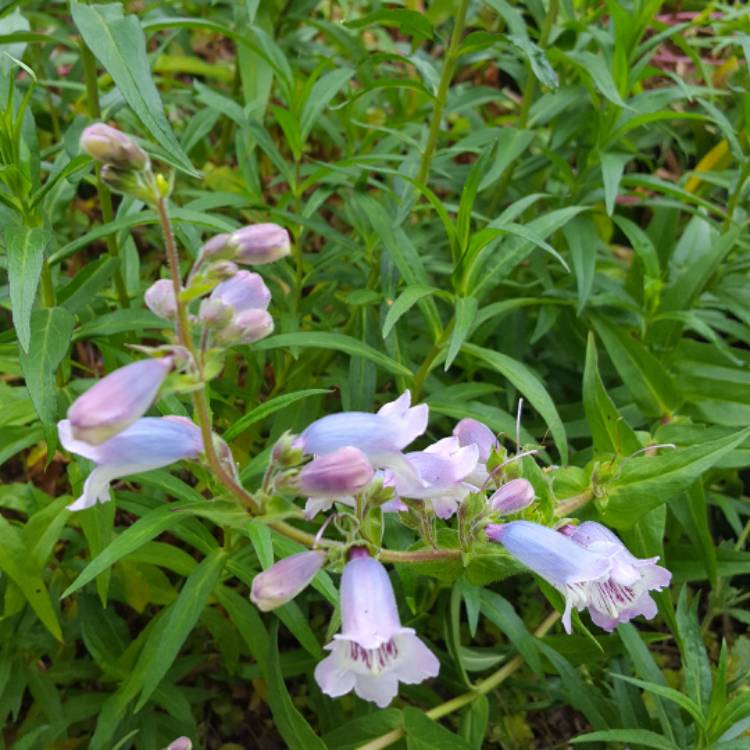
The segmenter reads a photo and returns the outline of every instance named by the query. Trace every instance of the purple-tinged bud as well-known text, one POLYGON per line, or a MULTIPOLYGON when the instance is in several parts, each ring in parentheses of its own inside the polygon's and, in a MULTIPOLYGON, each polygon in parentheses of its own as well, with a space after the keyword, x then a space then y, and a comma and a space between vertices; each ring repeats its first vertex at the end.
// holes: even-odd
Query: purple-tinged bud
POLYGON ((228 245, 231 235, 228 233, 222 233, 212 237, 201 247, 199 255, 206 259, 212 259, 230 255, 232 250, 228 245))
POLYGON ((221 328, 227 326, 232 320, 232 309, 220 300, 210 298, 202 300, 199 311, 199 318, 201 323, 205 326, 211 328, 221 328))
POLYGON ((279 561, 253 579, 250 597, 251 601, 262 611, 270 611, 286 603, 298 595, 311 581, 324 564, 327 556, 321 551, 306 551, 291 556, 279 561))
POLYGON ((192 750, 193 745, 191 741, 188 737, 182 736, 172 741, 164 750, 192 750))
POLYGON ((231 278, 238 273, 238 267, 234 262, 227 260, 221 260, 213 263, 206 269, 205 276, 209 279, 214 280, 225 281, 231 278))
POLYGON ((249 309, 235 316, 227 326, 217 333, 216 338, 217 343, 226 345, 247 344, 253 343, 271 334, 274 328, 273 317, 264 309, 249 309))
POLYGON ((464 418, 457 423, 453 430, 453 434, 459 441, 461 447, 467 446, 473 444, 477 445, 479 450, 479 460, 484 463, 488 460, 491 451, 498 447, 498 441, 496 436, 488 427, 478 420, 471 418, 464 418))
POLYGON ((262 223, 244 227, 234 232, 229 239, 229 244, 234 250, 233 259, 240 263, 255 265, 270 263, 289 255, 291 251, 291 242, 288 232, 278 225, 271 223, 262 223))
POLYGON ((83 151, 95 159, 105 164, 110 164, 122 169, 128 169, 143 170, 149 166, 149 158, 145 151, 130 138, 119 130, 104 123, 96 123, 83 130, 80 139, 80 146, 83 151))
POLYGON ((173 365, 172 357, 160 359, 145 359, 120 368, 100 380, 73 403, 67 413, 73 438, 91 445, 99 445, 127 428, 142 416, 152 404, 163 382, 173 365))
POLYGON ((300 494, 307 497, 325 497, 355 494, 364 488, 373 478, 374 470, 364 453, 355 447, 347 446, 321 457, 316 458, 305 466, 300 472, 297 480, 300 494))
POLYGON ((524 478, 518 478, 510 481, 500 487, 491 497, 489 502, 493 510, 503 514, 509 514, 518 512, 528 507, 535 500, 535 492, 532 484, 524 478))
POLYGON ((120 167, 107 163, 101 169, 100 176, 103 182, 113 191, 118 193, 132 196, 147 203, 153 203, 158 196, 152 178, 148 178, 143 171, 120 167))
POLYGON ((235 314, 251 309, 267 309, 271 300, 271 294, 260 275, 246 270, 241 270, 225 281, 218 284, 211 294, 211 300, 218 300, 231 307, 235 314))
POLYGON ((152 284, 145 293, 144 300, 147 307, 157 316, 170 320, 174 320, 177 315, 177 307, 174 292, 173 281, 166 279, 160 279, 152 284))
POLYGON ((302 462, 304 455, 303 451, 297 444, 299 440, 298 436, 290 432, 285 432, 277 441, 272 450, 271 460, 273 464, 285 468, 298 465, 302 462))

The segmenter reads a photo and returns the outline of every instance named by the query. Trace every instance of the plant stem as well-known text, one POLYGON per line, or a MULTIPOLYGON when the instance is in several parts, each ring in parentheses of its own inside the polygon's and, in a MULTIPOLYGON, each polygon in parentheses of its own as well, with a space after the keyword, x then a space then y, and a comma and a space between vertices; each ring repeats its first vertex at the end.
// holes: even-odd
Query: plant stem
POLYGON ((554 512, 557 517, 564 517, 584 506, 594 498, 593 489, 588 489, 577 495, 567 498, 556 505, 554 512))
MULTIPOLYGON (((80 45, 81 60, 83 65, 89 115, 93 118, 97 119, 101 118, 101 111, 99 99, 95 57, 82 39, 80 45)), ((111 223, 114 217, 111 194, 100 178, 101 165, 97 163, 95 168, 96 172, 96 187, 103 220, 104 225, 111 223)), ((122 307, 129 308, 129 298, 120 262, 113 272, 114 284, 119 303, 122 307)), ((106 238, 108 252, 111 257, 121 260, 117 240, 115 233, 109 233, 106 238)))
POLYGON ((460 0, 448 50, 446 54, 429 128, 427 143, 421 159, 419 171, 416 180, 417 184, 424 185, 428 177, 432 158, 436 147, 444 108, 458 58, 458 50, 463 34, 466 16, 469 4, 468 0, 460 0))
MULTIPOLYGON (((254 513, 258 513, 260 509, 252 495, 243 488, 223 466, 214 446, 210 406, 206 395, 204 382, 201 388, 192 393, 195 416, 201 431, 204 450, 208 462, 216 478, 246 507, 254 513)), ((179 342, 190 354, 196 366, 201 368, 188 322, 187 308, 181 298, 182 286, 178 253, 165 200, 160 196, 155 203, 164 239, 167 258, 173 285, 177 309, 176 329, 179 342)))
MULTIPOLYGON (((451 713, 471 703, 478 697, 487 693, 496 688, 523 665, 523 658, 518 654, 498 670, 477 684, 474 689, 456 697, 427 711, 426 715, 432 719, 438 719, 451 713)), ((404 730, 399 728, 391 731, 358 747, 357 750, 381 750, 395 743, 405 735, 404 730)), ((534 632, 535 637, 540 638, 544 636, 558 620, 561 615, 557 612, 551 612, 534 632)))

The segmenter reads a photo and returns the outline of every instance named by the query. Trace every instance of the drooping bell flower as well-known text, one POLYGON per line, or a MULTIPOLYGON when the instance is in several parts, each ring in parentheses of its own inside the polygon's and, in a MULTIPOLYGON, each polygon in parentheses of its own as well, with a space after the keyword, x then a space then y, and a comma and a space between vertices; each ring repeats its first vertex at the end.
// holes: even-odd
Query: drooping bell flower
POLYGON ((144 359, 125 366, 114 371, 100 380, 73 403, 67 413, 73 438, 94 445, 99 445, 131 425, 149 409, 173 364, 172 357, 158 359, 144 359))
POLYGON ((446 519, 451 517, 468 494, 477 488, 466 482, 466 478, 473 472, 477 464, 479 453, 477 445, 471 444, 461 448, 457 437, 448 437, 437 442, 422 451, 406 453, 406 459, 414 469, 418 481, 412 481, 408 478, 396 477, 396 492, 399 497, 412 499, 429 500, 433 510, 440 518, 446 519))
POLYGON ((298 595, 312 580, 316 574, 323 566, 326 560, 325 552, 311 550, 292 555, 277 562, 267 569, 254 577, 251 589, 250 600, 262 611, 269 611, 286 603, 298 595))
POLYGON ((168 279, 159 279, 148 288, 144 295, 144 301, 149 310, 159 317, 170 320, 174 320, 177 316, 177 307, 174 290, 173 282, 168 279))
POLYGON ((130 138, 119 130, 104 123, 99 122, 85 128, 81 135, 79 143, 81 148, 86 154, 103 163, 113 165, 119 169, 126 170, 141 170, 149 166, 149 158, 145 151, 130 138))
POLYGON ((458 439, 460 446, 476 445, 479 452, 479 461, 486 463, 492 451, 496 449, 499 445, 497 438, 490 428, 478 420, 471 418, 464 418, 456 424, 453 431, 453 435, 458 439))
POLYGON ((100 444, 94 445, 76 438, 70 420, 63 420, 58 423, 58 431, 61 443, 65 449, 95 462, 96 466, 84 483, 83 495, 67 508, 74 511, 90 508, 98 502, 103 503, 110 500, 109 486, 112 480, 125 476, 161 468, 183 459, 196 459, 204 450, 199 428, 187 418, 178 416, 169 416, 160 418, 141 418, 121 432, 100 444))
POLYGON ((297 478, 298 491, 301 495, 311 497, 331 497, 355 494, 368 485, 373 478, 374 470, 363 452, 351 446, 346 446, 326 455, 318 457, 303 467, 297 478))
POLYGON ((516 513, 526 508, 533 503, 535 496, 535 491, 533 486, 528 480, 521 478, 516 478, 502 485, 489 499, 489 504, 493 510, 502 514, 516 513))
POLYGON ((332 653, 317 665, 314 675, 322 691, 332 697, 338 697, 353 690, 360 698, 373 702, 381 708, 386 707, 398 693, 398 682, 417 684, 438 674, 440 662, 416 635, 414 629, 402 627, 391 582, 383 565, 367 554, 366 550, 359 548, 353 551, 351 558, 344 569, 340 588, 342 629, 325 648, 332 653))
POLYGON ((233 251, 232 259, 241 264, 256 265, 271 263, 289 255, 291 251, 291 243, 288 231, 275 223, 261 223, 244 227, 231 233, 225 245, 233 251))
POLYGON ((415 479, 414 470, 400 451, 425 431, 428 418, 428 408, 426 404, 411 406, 410 391, 405 391, 399 398, 385 405, 375 414, 363 412, 344 412, 325 416, 308 425, 294 445, 315 456, 328 454, 343 447, 352 446, 362 451, 376 468, 390 468, 395 475, 415 479))
POLYGON ((651 620, 657 613, 657 606, 649 592, 653 590, 659 591, 668 586, 671 580, 671 572, 656 564, 658 557, 642 559, 636 558, 613 532, 597 522, 587 521, 577 526, 568 525, 558 530, 582 548, 607 558, 612 564, 608 579, 592 589, 588 608, 594 623, 610 633, 620 622, 626 622, 639 615, 651 620))

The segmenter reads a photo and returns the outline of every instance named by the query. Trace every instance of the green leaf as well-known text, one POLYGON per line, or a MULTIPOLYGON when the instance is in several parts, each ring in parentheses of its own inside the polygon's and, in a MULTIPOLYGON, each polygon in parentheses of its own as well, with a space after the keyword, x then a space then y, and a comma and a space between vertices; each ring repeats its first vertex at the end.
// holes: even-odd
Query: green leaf
POLYGON ((604 486, 606 496, 600 506, 604 522, 619 528, 626 528, 633 525, 642 515, 665 502, 675 495, 684 491, 706 471, 750 436, 750 427, 737 433, 714 441, 683 449, 671 450, 656 456, 645 455, 626 461, 616 476, 604 486))
POLYGON ((467 741, 451 732, 426 715, 423 711, 408 706, 403 710, 407 750, 471 750, 472 746, 467 741))
POLYGON ((316 82, 303 106, 300 118, 300 128, 302 140, 306 140, 313 126, 325 108, 347 82, 352 78, 354 71, 348 68, 341 67, 327 73, 316 82))
POLYGON ((276 335, 258 342, 252 345, 253 349, 264 351, 273 349, 294 347, 331 349, 344 352, 353 356, 360 356, 371 361, 389 372, 411 378, 413 373, 408 368, 393 360, 374 348, 354 338, 338 333, 333 333, 312 331, 310 332, 300 332, 276 335))
POLYGON ((326 746, 295 706, 290 697, 286 687, 280 665, 278 648, 275 637, 270 639, 267 659, 268 671, 267 677, 268 683, 268 699, 273 715, 275 725, 290 750, 327 750, 326 746))
POLYGON ((89 563, 70 586, 66 589, 61 598, 65 598, 81 588, 101 573, 132 552, 136 550, 166 530, 178 525, 186 517, 179 510, 188 510, 194 503, 172 503, 171 504, 154 508, 128 527, 120 534, 98 555, 89 563))
POLYGON ((257 406, 234 423, 223 435, 224 440, 231 441, 254 424, 283 409, 298 401, 330 393, 332 392, 326 389, 314 388, 279 395, 257 406))
POLYGON ((682 399, 669 373, 661 361, 647 350, 645 346, 627 333, 624 329, 601 317, 592 317, 592 324, 603 343, 618 373, 639 407, 647 416, 660 417, 671 414, 680 404, 682 399))
POLYGON ((142 689, 135 711, 139 711, 151 696, 172 665, 186 639, 195 626, 217 583, 227 557, 226 550, 216 549, 205 558, 193 571, 186 580, 178 597, 164 616, 166 620, 164 628, 157 639, 155 630, 146 643, 140 656, 136 671, 142 663, 147 666, 142 679, 142 689))
POLYGON ((478 303, 475 297, 459 297, 456 299, 455 316, 455 321, 449 342, 444 369, 446 371, 448 370, 458 354, 466 339, 473 325, 477 313, 478 303))
POLYGON ((131 331, 140 331, 150 329, 163 329, 169 326, 167 322, 150 311, 142 309, 129 308, 116 310, 96 317, 79 327, 74 334, 73 341, 95 337, 105 337, 113 334, 131 331))
POLYGON ((110 75, 125 99, 158 144, 171 158, 177 167, 194 176, 198 174, 177 140, 165 115, 161 99, 151 76, 145 36, 137 16, 131 14, 126 16, 120 3, 85 5, 78 2, 71 2, 71 10, 74 22, 85 42, 110 75))
POLYGON ((577 215, 563 227, 563 233, 570 251, 577 282, 578 296, 577 310, 579 314, 586 306, 593 284, 596 264, 597 250, 600 240, 593 220, 590 215, 577 215))
POLYGON ((55 381, 55 372, 66 353, 72 337, 75 321, 70 312, 61 307, 36 309, 31 318, 31 329, 32 337, 28 353, 20 352, 19 358, 28 390, 37 413, 45 425, 52 425, 57 417, 57 395, 58 391, 55 381))
POLYGON ((675 515, 685 530, 692 543, 702 559, 712 586, 716 586, 718 582, 718 565, 715 544, 709 526, 709 519, 708 506, 702 481, 700 479, 688 488, 685 493, 675 498, 670 504, 670 509, 675 515))
POLYGON ((373 740, 393 730, 401 727, 403 723, 402 712, 395 708, 387 708, 356 718, 341 725, 324 735, 323 739, 327 747, 331 750, 355 750, 369 740, 373 740))
POLYGON ((608 454, 629 455, 640 449, 640 444, 634 432, 617 410, 599 375, 596 345, 593 333, 589 332, 582 388, 584 410, 593 440, 595 454, 608 454))
POLYGON ((528 147, 534 139, 535 135, 533 131, 527 130, 521 130, 511 127, 504 127, 498 132, 495 144, 495 160, 490 168, 486 170, 479 185, 479 192, 483 191, 495 183, 504 173, 509 166, 514 163, 528 147))
POLYGON ((712 682, 711 667, 703 638, 700 631, 698 616, 699 597, 695 597, 692 603, 688 603, 688 593, 687 586, 683 585, 679 596, 676 617, 680 649, 682 657, 685 686, 685 692, 700 709, 706 715, 710 699, 712 682))
POLYGON ((549 427, 564 465, 568 462, 568 450, 566 432, 555 405, 544 386, 535 374, 523 364, 504 354, 471 344, 464 343, 462 350, 497 371, 517 388, 540 414, 549 427))
POLYGON ((120 264, 120 259, 105 255, 94 262, 88 264, 76 274, 73 280, 62 289, 58 295, 58 303, 73 314, 77 313, 95 300, 97 293, 106 286, 111 276, 120 264))
POLYGON ((704 726, 705 722, 699 707, 695 702, 677 690, 663 685, 613 673, 612 676, 627 682, 643 689, 653 694, 664 698, 676 704, 689 713, 699 726, 704 726))
POLYGON ((49 631, 58 641, 62 641, 62 635, 57 615, 53 607, 49 593, 37 569, 34 559, 30 554, 17 530, 0 514, 0 568, 20 589, 24 597, 40 620, 49 631))
POLYGON ((662 736, 652 731, 641 729, 615 729, 603 731, 593 732, 581 735, 571 740, 572 744, 596 742, 612 742, 641 745, 658 750, 680 750, 677 746, 662 736))
POLYGON ((615 207, 615 203, 619 190, 620 182, 626 165, 632 158, 630 154, 616 153, 603 153, 600 158, 606 210, 608 215, 612 216, 615 207))
POLYGON ((426 15, 413 10, 401 9, 381 9, 368 14, 360 18, 345 22, 346 27, 354 29, 360 29, 375 25, 397 28, 402 33, 415 37, 431 38, 433 34, 433 27, 426 15))
POLYGON ((32 228, 16 226, 6 226, 4 234, 7 256, 12 316, 18 339, 24 352, 28 352, 31 339, 31 330, 30 321, 43 264, 44 252, 51 235, 47 230, 40 228, 32 228))
POLYGON ((532 71, 534 75, 540 83, 548 88, 555 89, 559 87, 559 80, 557 74, 551 66, 543 49, 534 43, 526 36, 514 35, 508 35, 509 41, 516 47, 522 51, 530 63, 532 71))
POLYGON ((489 726, 489 717, 490 705, 486 695, 480 693, 471 703, 462 715, 460 723, 460 735, 476 750, 482 750, 489 726))
POLYGON ((439 290, 433 287, 418 284, 414 284, 406 287, 390 307, 383 323, 382 336, 386 338, 400 318, 405 314, 421 299, 429 295, 439 293, 439 290))
POLYGON ((585 51, 568 52, 567 57, 575 62, 581 71, 592 79, 596 87, 604 97, 614 104, 620 107, 626 106, 618 91, 606 62, 603 58, 593 53, 585 51))

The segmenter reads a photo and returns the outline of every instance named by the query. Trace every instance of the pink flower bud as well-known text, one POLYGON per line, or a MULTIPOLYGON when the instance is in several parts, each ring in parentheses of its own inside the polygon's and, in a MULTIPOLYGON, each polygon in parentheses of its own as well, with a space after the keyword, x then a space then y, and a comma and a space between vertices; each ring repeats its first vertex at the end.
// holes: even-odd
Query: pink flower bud
POLYGON ((223 329, 217 333, 216 339, 217 343, 226 345, 249 344, 268 336, 274 329, 273 317, 264 309, 250 309, 240 313, 223 329))
POLYGON ((177 307, 174 292, 174 287, 172 281, 167 279, 161 279, 153 283, 145 293, 144 300, 147 307, 157 316, 170 320, 175 320, 177 313, 177 307))
POLYGON ((508 514, 518 512, 526 508, 534 501, 535 495, 534 489, 530 482, 522 478, 518 478, 510 481, 500 487, 491 497, 489 501, 493 510, 504 514, 508 514))
POLYGON ((231 236, 229 233, 222 233, 211 238, 201 247, 200 256, 207 259, 213 259, 224 255, 228 255, 231 251, 228 247, 228 243, 231 236), (227 249, 227 253, 223 252, 227 249))
POLYGON ((80 138, 80 146, 83 151, 95 159, 103 163, 114 165, 119 168, 141 170, 149 167, 149 158, 145 151, 126 135, 117 129, 103 123, 95 123, 84 130, 80 138))
POLYGON ((246 310, 256 308, 268 309, 272 295, 260 275, 246 270, 241 270, 228 279, 218 284, 211 294, 211 299, 219 300, 232 308, 235 313, 240 313, 246 310))
POLYGON ((288 232, 278 225, 271 223, 262 223, 244 227, 234 232, 229 239, 229 245, 233 247, 235 251, 233 259, 240 263, 259 265, 273 262, 290 254, 291 250, 291 244, 288 232))
POLYGON ((300 494, 309 497, 320 496, 324 497, 353 494, 361 490, 372 480, 374 471, 369 461, 363 452, 353 446, 347 446, 313 460, 302 469, 298 477, 298 485, 300 494))
POLYGON ((279 561, 253 579, 250 597, 251 601, 262 611, 269 611, 278 607, 291 600, 306 587, 325 563, 326 555, 319 551, 306 551, 291 556, 279 561))
POLYGON ((173 363, 172 358, 142 360, 118 369, 100 380, 73 403, 68 412, 72 436, 77 440, 96 446, 121 432, 141 417, 152 404, 173 363))
POLYGON ((172 741, 164 750, 192 750, 193 745, 191 741, 188 737, 182 736, 172 741))

